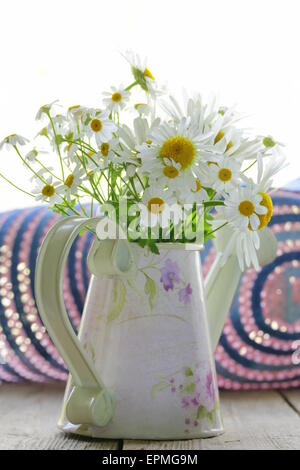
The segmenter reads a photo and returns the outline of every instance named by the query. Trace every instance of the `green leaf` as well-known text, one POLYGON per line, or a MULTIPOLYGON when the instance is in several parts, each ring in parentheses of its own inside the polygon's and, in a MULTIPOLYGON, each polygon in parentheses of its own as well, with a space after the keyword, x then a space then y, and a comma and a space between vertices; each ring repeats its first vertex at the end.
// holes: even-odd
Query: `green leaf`
POLYGON ((206 418, 207 416, 207 409, 202 405, 201 404, 198 408, 197 413, 197 419, 201 420, 202 419, 206 418))
POLYGON ((145 287, 144 285, 144 290, 147 296, 148 296, 148 300, 151 310, 153 309, 157 293, 157 287, 155 282, 152 278, 145 274, 146 278, 145 287))
POLYGON ((62 135, 57 134, 55 138, 55 142, 57 146, 58 145, 59 146, 62 142, 66 141, 65 140, 62 135))
POLYGON ((207 416, 210 421, 214 423, 216 420, 216 412, 217 411, 213 410, 212 411, 207 413, 207 416))
POLYGON ((194 393, 195 389, 195 384, 193 383, 188 384, 184 385, 181 391, 183 392, 181 393, 190 393, 190 394, 194 393))
POLYGON ((184 371, 185 376, 188 377, 193 376, 193 372, 191 368, 187 367, 186 367, 184 371))
POLYGON ((151 398, 153 399, 156 393, 170 387, 170 383, 165 381, 161 382, 160 382, 154 385, 153 386, 151 390, 151 398))
POLYGON ((115 320, 121 313, 125 303, 126 297, 126 288, 122 280, 118 279, 117 278, 114 282, 112 304, 108 314, 107 319, 109 321, 115 320))
POLYGON ((211 422, 215 422, 216 418, 216 411, 215 409, 209 412, 206 408, 205 406, 201 405, 198 407, 197 414, 197 419, 202 419, 206 418, 210 420, 211 422))

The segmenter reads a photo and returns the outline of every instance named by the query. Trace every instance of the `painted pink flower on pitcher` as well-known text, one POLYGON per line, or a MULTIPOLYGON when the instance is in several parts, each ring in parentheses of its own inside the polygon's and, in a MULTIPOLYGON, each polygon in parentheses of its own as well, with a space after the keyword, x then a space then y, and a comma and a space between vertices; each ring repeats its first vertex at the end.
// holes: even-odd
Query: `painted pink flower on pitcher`
POLYGON ((190 283, 188 283, 187 286, 179 290, 179 301, 184 303, 184 305, 185 305, 189 304, 191 300, 190 297, 193 291, 190 285, 190 283))
POLYGON ((179 268, 176 262, 173 262, 168 258, 165 262, 163 267, 160 269, 161 275, 160 282, 162 282, 165 290, 168 291, 169 289, 173 290, 174 286, 174 283, 179 283, 180 281, 179 272, 179 268))
POLYGON ((207 397, 211 400, 212 403, 215 403, 215 389, 213 381, 213 376, 211 371, 207 374, 206 378, 206 382, 205 387, 207 397))

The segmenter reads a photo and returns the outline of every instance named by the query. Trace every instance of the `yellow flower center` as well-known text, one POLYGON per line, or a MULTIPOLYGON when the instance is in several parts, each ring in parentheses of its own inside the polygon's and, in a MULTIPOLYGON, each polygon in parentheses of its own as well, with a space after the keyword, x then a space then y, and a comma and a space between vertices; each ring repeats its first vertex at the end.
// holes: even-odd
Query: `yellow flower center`
POLYGON ((50 184, 46 184, 42 189, 42 195, 46 197, 52 197, 55 193, 55 188, 54 186, 50 184))
POLYGON ((225 151, 226 152, 233 146, 233 142, 230 140, 227 145, 225 151))
POLYGON ((161 198, 157 197, 152 197, 154 198, 149 199, 147 207, 148 207, 149 212, 151 212, 155 214, 158 214, 162 212, 164 208, 164 202, 161 198))
POLYGON ((69 187, 69 189, 72 185, 74 181, 74 176, 73 174, 69 174, 67 178, 65 180, 65 185, 69 187))
POLYGON ((249 200, 245 200, 240 203, 238 207, 239 211, 242 215, 247 217, 251 216, 254 212, 255 208, 254 204, 250 201, 249 200))
POLYGON ((145 142, 149 145, 153 144, 152 143, 152 140, 150 139, 149 139, 145 142))
POLYGON ((221 129, 216 136, 214 140, 214 144, 218 143, 224 136, 225 134, 221 129))
POLYGON ((193 189, 191 190, 194 194, 195 193, 199 192, 202 188, 201 184, 199 180, 196 180, 196 188, 194 191, 193 189))
POLYGON ((70 106, 68 109, 68 111, 70 111, 80 108, 80 105, 72 105, 74 106, 70 106))
POLYGON ((91 129, 96 133, 100 131, 101 131, 102 127, 102 121, 100 119, 96 118, 92 119, 92 120, 90 124, 91 129))
POLYGON ((186 168, 192 164, 195 157, 196 153, 193 143, 189 139, 184 136, 175 136, 166 140, 162 146, 161 151, 161 155, 162 157, 171 159, 177 163, 181 164, 182 169, 186 168))
POLYGON ((143 73, 145 77, 147 77, 154 81, 155 79, 155 78, 148 68, 146 67, 143 73))
POLYGON ((107 143, 102 143, 101 146, 101 152, 102 156, 106 157, 108 156, 109 148, 109 144, 107 143))
POLYGON ((179 173, 179 172, 176 167, 169 165, 171 166, 165 166, 163 170, 164 175, 167 177, 172 179, 177 177, 179 173))
POLYGON ((266 214, 258 215, 260 222, 258 229, 259 230, 267 226, 271 219, 273 212, 273 205, 271 197, 267 194, 267 193, 263 192, 258 193, 262 196, 262 200, 259 204, 267 208, 267 212, 266 214))
POLYGON ((116 93, 113 93, 111 97, 112 101, 113 101, 117 103, 121 101, 122 99, 122 95, 118 92, 114 92, 116 93))
POLYGON ((226 182, 231 180, 232 176, 232 171, 230 169, 226 168, 221 168, 218 173, 218 176, 221 181, 226 182))

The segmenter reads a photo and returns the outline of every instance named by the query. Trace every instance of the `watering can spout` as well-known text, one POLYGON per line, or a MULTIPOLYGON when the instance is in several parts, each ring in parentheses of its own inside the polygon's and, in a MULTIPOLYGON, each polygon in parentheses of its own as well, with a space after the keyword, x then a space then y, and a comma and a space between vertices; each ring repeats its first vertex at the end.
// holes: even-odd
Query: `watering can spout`
MULTIPOLYGON (((232 254, 223 266, 222 261, 222 253, 231 235, 229 230, 224 227, 217 237, 215 241, 216 248, 218 252, 215 260, 205 280, 205 287, 209 325, 211 337, 211 342, 213 350, 215 350, 222 332, 225 321, 242 274, 236 254, 232 254)), ((276 239, 270 230, 266 227, 259 232, 260 240, 260 247, 258 251, 258 260, 261 267, 275 260, 277 248, 277 243, 276 239)))

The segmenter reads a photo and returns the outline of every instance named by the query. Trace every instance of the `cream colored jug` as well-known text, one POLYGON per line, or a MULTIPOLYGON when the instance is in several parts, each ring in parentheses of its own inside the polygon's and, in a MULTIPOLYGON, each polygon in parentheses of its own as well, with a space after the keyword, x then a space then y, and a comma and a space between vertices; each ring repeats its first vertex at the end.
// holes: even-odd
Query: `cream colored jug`
MULTIPOLYGON (((194 244, 160 244, 160 255, 154 254, 127 240, 94 240, 88 258, 88 265, 92 275, 78 338, 72 328, 63 302, 62 283, 65 263, 71 246, 78 233, 87 225, 96 227, 99 219, 83 219, 71 217, 58 222, 49 232, 42 245, 37 262, 35 287, 37 304, 45 326, 68 367, 70 374, 61 415, 58 425, 63 431, 104 438, 163 439, 179 439, 215 436, 223 431, 213 355, 241 274, 236 256, 232 255, 223 267, 219 254, 203 284, 199 251, 201 246, 194 244)), ((258 254, 261 265, 270 262, 276 254, 276 241, 268 228, 260 232, 261 247, 258 254)), ((221 230, 217 243, 220 250, 230 235, 221 230)))

